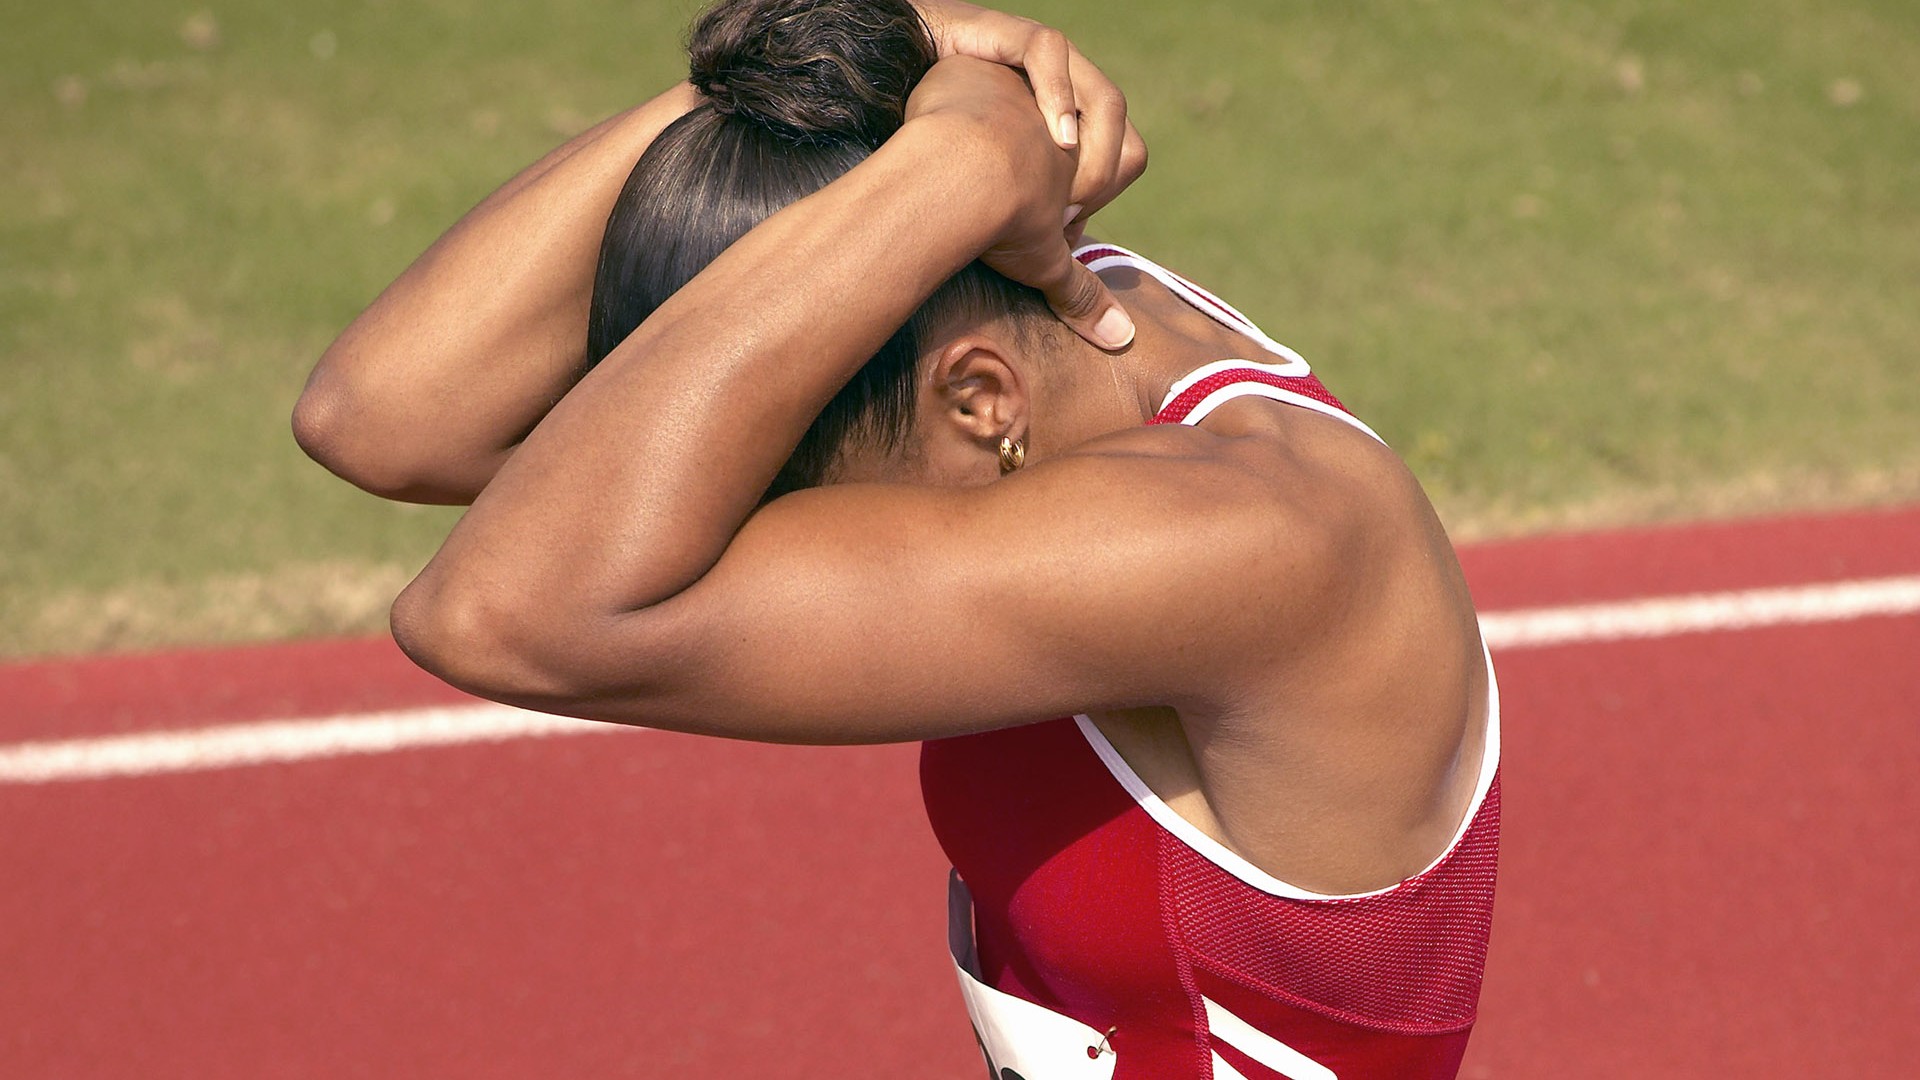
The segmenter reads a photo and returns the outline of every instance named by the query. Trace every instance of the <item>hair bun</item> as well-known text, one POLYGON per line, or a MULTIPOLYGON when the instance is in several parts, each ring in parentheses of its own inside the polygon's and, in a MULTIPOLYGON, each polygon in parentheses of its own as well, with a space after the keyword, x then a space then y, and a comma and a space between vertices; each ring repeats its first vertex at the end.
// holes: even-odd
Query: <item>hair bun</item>
POLYGON ((932 38, 918 12, 905 0, 721 0, 696 20, 689 39, 690 79, 719 113, 748 119, 788 138, 803 141, 847 139, 875 149, 902 125, 907 95, 938 58, 932 38))

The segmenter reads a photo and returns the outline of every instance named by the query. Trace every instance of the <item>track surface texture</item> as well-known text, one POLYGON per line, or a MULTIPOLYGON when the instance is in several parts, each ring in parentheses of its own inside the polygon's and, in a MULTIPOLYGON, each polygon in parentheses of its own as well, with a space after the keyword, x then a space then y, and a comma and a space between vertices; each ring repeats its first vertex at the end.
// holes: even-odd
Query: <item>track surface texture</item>
MULTIPOLYGON (((0 1078, 500 1077, 974 1078, 981 1071, 943 954, 945 866, 919 811, 912 747, 784 749, 590 725, 519 728, 515 713, 480 708, 415 671, 384 641, 347 641, 0 666, 0 1078), (333 728, 260 722, 345 716, 349 741, 333 728)), ((1920 637, 1915 605, 1843 610, 1818 586, 1859 581, 1883 599, 1920 575, 1920 509, 1547 538, 1478 546, 1462 554, 1493 639, 1503 692, 1505 843, 1488 978, 1465 1078, 1907 1076, 1920 1047, 1920 637), (1627 636, 1582 632, 1550 645, 1492 633, 1494 618, 1537 608, 1814 585, 1811 615, 1720 618, 1719 628, 1676 632, 1660 613, 1627 636)))

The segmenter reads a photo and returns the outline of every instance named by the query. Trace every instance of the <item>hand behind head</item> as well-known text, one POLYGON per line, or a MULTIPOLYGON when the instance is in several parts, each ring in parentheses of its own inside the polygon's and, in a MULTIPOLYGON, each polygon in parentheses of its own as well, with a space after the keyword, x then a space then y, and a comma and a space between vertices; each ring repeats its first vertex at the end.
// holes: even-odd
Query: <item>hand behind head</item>
POLYGON ((1007 197, 1005 224, 994 244, 981 254, 980 260, 1010 279, 1040 290, 1061 320, 1094 345, 1113 351, 1130 345, 1134 327, 1117 300, 1096 275, 1073 258, 1065 234, 1081 208, 1068 208, 1078 164, 1078 151, 1061 150, 1022 77, 1007 67, 969 57, 953 56, 937 62, 908 99, 907 122, 940 117, 960 121, 960 153, 992 157, 991 174, 1005 181, 996 188, 1007 197))

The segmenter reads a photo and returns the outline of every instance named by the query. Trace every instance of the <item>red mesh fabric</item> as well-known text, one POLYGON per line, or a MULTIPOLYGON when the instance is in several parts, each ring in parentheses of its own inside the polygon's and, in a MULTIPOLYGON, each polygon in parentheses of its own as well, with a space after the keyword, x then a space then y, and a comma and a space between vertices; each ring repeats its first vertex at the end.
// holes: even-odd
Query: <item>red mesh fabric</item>
POLYGON ((1457 1030, 1472 1023, 1483 976, 1495 883, 1500 811, 1499 779, 1496 775, 1466 835, 1433 869, 1387 892, 1365 898, 1307 901, 1273 896, 1243 882, 1167 834, 1162 839, 1170 904, 1186 947, 1200 957, 1281 998, 1290 998, 1344 1022, 1411 1035, 1457 1030))
POLYGON ((1179 395, 1150 420, 1149 424, 1182 423, 1190 412, 1209 395, 1227 386, 1247 382, 1258 382, 1303 395, 1344 412, 1349 410, 1313 375, 1288 376, 1253 368, 1237 368, 1219 372, 1197 382, 1179 395))

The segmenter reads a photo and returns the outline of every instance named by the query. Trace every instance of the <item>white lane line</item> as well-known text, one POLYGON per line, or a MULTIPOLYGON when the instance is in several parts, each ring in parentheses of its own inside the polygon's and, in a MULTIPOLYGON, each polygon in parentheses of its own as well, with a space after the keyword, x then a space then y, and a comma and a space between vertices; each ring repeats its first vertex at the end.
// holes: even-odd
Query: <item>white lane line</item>
POLYGON ((623 730, 617 725, 554 716, 492 704, 412 709, 325 718, 243 723, 175 731, 21 743, 0 747, 0 785, 106 778, 256 765, 356 754, 379 754, 410 748, 623 730))
POLYGON ((1805 624, 1920 612, 1920 575, 1799 586, 1652 598, 1610 603, 1486 613, 1480 617, 1482 633, 1490 648, 1497 651, 1582 642, 1599 642, 1716 631, 1729 631, 1785 624, 1805 624))
MULTIPOLYGON (((622 726, 558 717, 488 703, 463 706, 410 709, 344 716, 244 723, 184 730, 0 745, 0 785, 45 783, 245 766, 356 754, 377 754, 412 748, 625 730, 622 726)), ((1482 634, 1494 651, 1833 621, 1920 612, 1920 575, 1780 588, 1652 598, 1621 602, 1485 613, 1481 617, 1482 634)))

